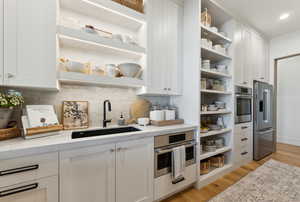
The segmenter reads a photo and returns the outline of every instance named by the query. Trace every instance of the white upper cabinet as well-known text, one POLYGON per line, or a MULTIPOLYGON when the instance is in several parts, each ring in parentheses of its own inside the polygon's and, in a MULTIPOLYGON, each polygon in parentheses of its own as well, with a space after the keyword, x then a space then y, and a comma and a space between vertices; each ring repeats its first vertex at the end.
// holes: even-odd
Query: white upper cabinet
POLYGON ((56 72, 56 5, 57 1, 55 0, 4 0, 4 85, 10 86, 27 87, 33 87, 49 89, 57 89, 56 72))
POLYGON ((235 39, 235 55, 234 59, 235 63, 235 74, 234 76, 236 85, 240 85, 245 86, 252 87, 253 83, 253 80, 257 80, 267 82, 269 81, 268 77, 269 72, 268 59, 269 54, 268 45, 267 41, 250 28, 243 25, 239 23, 236 24, 235 39))
POLYGON ((154 147, 153 138, 147 138, 149 139, 134 140, 122 143, 118 143, 116 146, 117 150, 116 157, 116 202, 153 202, 153 194, 154 172, 154 153, 153 149, 154 147))
POLYGON ((0 0, 0 9, 2 12, 0 14, 0 85, 4 84, 3 83, 3 81, 4 75, 3 77, 4 71, 4 67, 3 69, 4 63, 3 58, 4 54, 3 43, 4 42, 3 39, 3 17, 4 19, 3 10, 3 0, 0 0))
POLYGON ((254 60, 254 70, 253 79, 265 82, 269 82, 269 77, 268 72, 269 74, 268 68, 269 70, 268 61, 269 52, 268 47, 268 42, 256 33, 253 33, 253 43, 254 49, 253 47, 254 60))
POLYGON ((174 95, 181 95, 181 86, 182 50, 182 34, 183 7, 171 0, 167 0, 163 1, 159 0, 152 0, 147 4, 148 34, 148 63, 145 78, 147 82, 146 88, 141 91, 140 94, 174 95))
POLYGON ((100 145, 95 147, 91 147, 62 152, 61 151, 60 174, 60 201, 65 202, 81 202, 85 201, 90 202, 115 202, 115 154, 114 150, 116 145, 100 145))

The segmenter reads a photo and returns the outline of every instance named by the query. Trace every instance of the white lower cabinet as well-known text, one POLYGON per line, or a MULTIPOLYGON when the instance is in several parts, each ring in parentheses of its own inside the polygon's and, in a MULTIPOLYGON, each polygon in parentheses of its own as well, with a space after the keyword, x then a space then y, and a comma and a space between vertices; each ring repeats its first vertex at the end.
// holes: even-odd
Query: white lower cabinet
POLYGON ((112 145, 102 145, 67 151, 61 152, 60 159, 60 201, 63 202, 115 202, 115 145, 111 144, 112 145))
POLYGON ((238 165, 242 165, 253 159, 253 130, 252 123, 245 123, 241 124, 235 125, 235 163, 238 165))
POLYGON ((154 167, 153 150, 153 138, 147 138, 149 139, 134 140, 117 144, 103 145, 61 152, 60 157, 60 196, 61 202, 81 202, 85 201, 92 202, 149 202, 153 201, 153 171, 154 167))
POLYGON ((27 182, 14 185, 0 188, 0 202, 58 202, 58 176, 54 176, 50 177, 44 178, 38 180, 30 181, 27 182))
POLYGON ((116 157, 116 202, 153 202, 153 194, 154 172, 154 146, 153 139, 143 139, 141 140, 137 140, 120 143, 116 145, 117 150, 116 157))

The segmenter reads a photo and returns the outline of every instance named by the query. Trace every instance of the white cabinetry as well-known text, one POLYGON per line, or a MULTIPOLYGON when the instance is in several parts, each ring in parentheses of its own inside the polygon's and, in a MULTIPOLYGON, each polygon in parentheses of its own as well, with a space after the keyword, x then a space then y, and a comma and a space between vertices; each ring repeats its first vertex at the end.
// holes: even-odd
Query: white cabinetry
POLYGON ((33 87, 55 89, 57 88, 56 75, 56 0, 29 0, 25 1, 21 0, 4 0, 4 85, 10 86, 27 87, 33 87))
POLYGON ((116 144, 117 151, 116 156, 116 202, 153 202, 153 180, 154 166, 153 164, 154 160, 153 153, 154 155, 153 147, 154 149, 153 141, 149 141, 149 139, 144 139, 140 140, 137 140, 116 144))
POLYGON ((141 90, 140 94, 174 95, 178 95, 181 94, 181 86, 182 50, 182 34, 183 7, 171 0, 167 0, 163 1, 159 0, 153 0, 148 3, 148 54, 148 63, 145 75, 147 84, 145 89, 141 90))
POLYGON ((269 81, 268 60, 269 51, 268 48, 268 42, 254 31, 254 30, 239 23, 236 24, 235 41, 235 54, 234 58, 235 64, 235 84, 238 85, 253 87, 253 80, 257 80, 267 82, 269 81))
POLYGON ((253 78, 255 80, 264 81, 262 82, 267 82, 270 80, 269 79, 268 72, 269 74, 268 68, 269 70, 268 61, 268 45, 267 41, 257 34, 252 32, 253 55, 253 65, 254 69, 253 78))
POLYGON ((3 67, 4 63, 3 58, 4 54, 3 50, 4 52, 3 45, 4 41, 3 40, 3 16, 4 18, 3 13, 3 0, 0 0, 0 12, 1 10, 0 17, 0 85, 4 84, 3 83, 3 79, 4 69, 3 67))
POLYGON ((51 176, 53 177, 44 178, 36 180, 18 184, 6 187, 0 188, 0 192, 1 194, 0 198, 0 202, 58 202, 58 176, 51 176))
POLYGON ((149 202, 153 201, 153 170, 154 166, 153 151, 153 138, 136 140, 116 144, 104 145, 61 152, 61 159, 60 170, 61 178, 60 185, 61 201, 66 202, 80 202, 84 201, 95 202, 101 201, 110 202, 149 202))
POLYGON ((235 161, 237 165, 243 165, 247 163, 252 160, 253 152, 253 132, 252 123, 245 123, 241 124, 235 125, 235 161))
POLYGON ((60 174, 60 200, 64 202, 81 202, 85 201, 94 202, 114 202, 115 200, 115 144, 111 145, 99 146, 61 152, 60 174))
POLYGON ((252 49, 251 38, 251 34, 250 30, 245 27, 241 24, 237 23, 236 29, 235 40, 235 58, 234 56, 235 62, 235 84, 239 85, 248 86, 252 86, 252 49))

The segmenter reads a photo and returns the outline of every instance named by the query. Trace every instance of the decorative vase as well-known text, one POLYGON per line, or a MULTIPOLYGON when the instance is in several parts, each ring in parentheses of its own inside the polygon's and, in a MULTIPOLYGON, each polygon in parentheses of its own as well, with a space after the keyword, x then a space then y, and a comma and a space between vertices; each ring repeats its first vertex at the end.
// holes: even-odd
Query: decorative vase
POLYGON ((0 108, 0 129, 8 128, 7 127, 9 122, 11 118, 13 111, 13 109, 11 108, 0 108))

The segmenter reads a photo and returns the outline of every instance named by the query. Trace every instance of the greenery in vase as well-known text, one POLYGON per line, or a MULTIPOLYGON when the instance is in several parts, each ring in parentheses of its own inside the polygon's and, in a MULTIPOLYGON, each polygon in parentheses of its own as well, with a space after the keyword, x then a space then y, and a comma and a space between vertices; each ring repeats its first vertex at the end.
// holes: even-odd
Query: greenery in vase
POLYGON ((22 96, 18 95, 13 95, 0 93, 0 108, 5 108, 16 107, 22 105, 24 102, 24 98, 22 96))

